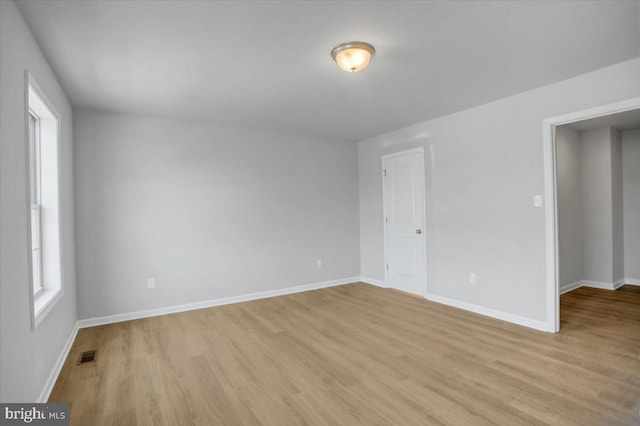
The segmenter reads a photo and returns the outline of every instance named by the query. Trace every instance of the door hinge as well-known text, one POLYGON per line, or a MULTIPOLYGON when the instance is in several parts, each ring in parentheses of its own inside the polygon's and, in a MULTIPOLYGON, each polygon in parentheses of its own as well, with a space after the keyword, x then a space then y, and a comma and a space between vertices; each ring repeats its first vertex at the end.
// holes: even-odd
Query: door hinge
POLYGON ((386 269, 388 272, 389 268, 389 264, 386 264, 386 269))
POLYGON ((385 223, 388 223, 388 217, 385 217, 385 223))
POLYGON ((387 176, 387 172, 386 169, 383 169, 383 173, 385 177, 387 176))

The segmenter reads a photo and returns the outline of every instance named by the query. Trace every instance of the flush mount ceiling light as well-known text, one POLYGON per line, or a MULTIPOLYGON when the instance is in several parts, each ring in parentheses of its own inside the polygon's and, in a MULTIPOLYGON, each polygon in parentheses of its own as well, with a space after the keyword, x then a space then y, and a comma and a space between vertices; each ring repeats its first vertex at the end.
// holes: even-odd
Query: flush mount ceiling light
POLYGON ((358 72, 367 67, 371 58, 375 53, 375 49, 372 45, 365 42, 357 41, 350 41, 352 42, 343 43, 335 47, 331 52, 331 56, 341 69, 348 72, 358 72))

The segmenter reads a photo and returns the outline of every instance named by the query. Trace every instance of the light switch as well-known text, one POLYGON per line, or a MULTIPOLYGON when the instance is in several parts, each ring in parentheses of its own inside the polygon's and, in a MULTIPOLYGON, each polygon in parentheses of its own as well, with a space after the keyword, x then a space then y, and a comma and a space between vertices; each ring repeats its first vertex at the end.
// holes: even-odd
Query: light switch
POLYGON ((542 195, 535 195, 534 198, 534 207, 542 207, 543 201, 542 195))

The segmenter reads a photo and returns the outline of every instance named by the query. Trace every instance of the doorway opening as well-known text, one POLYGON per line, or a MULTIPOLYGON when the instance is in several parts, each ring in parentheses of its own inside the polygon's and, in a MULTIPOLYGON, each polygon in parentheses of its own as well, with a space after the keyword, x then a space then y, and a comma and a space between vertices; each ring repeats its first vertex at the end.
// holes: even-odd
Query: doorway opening
POLYGON ((547 289, 548 305, 547 320, 549 331, 560 331, 560 295, 582 287, 614 290, 626 284, 640 285, 640 97, 625 102, 544 120, 547 242, 547 289))

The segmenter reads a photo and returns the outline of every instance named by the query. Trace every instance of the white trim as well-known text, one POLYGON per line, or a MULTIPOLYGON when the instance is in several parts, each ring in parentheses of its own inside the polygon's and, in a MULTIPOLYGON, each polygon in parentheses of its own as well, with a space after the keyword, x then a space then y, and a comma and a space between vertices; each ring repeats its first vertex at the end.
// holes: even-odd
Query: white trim
POLYGON ((556 193, 557 183, 556 178, 555 131, 555 127, 544 120, 543 125, 544 182, 545 206, 546 267, 546 273, 547 289, 546 296, 547 310, 546 314, 547 326, 551 332, 559 332, 559 291, 558 287, 559 279, 559 272, 557 266, 557 252, 558 242, 556 232, 557 224, 556 193))
POLYGON ((582 286, 599 289, 614 290, 613 283, 599 282, 587 280, 583 280, 581 283, 582 286))
POLYGON ((625 280, 623 279, 613 283, 599 282, 587 280, 582 280, 582 286, 593 288, 603 289, 610 290, 615 290, 625 284, 625 280))
POLYGON ((62 299, 64 292, 62 288, 59 288, 54 290, 46 290, 36 297, 34 296, 33 310, 36 314, 32 319, 32 324, 35 329, 54 308, 58 302, 62 299))
POLYGON ((383 288, 389 288, 386 282, 382 281, 372 278, 364 276, 360 276, 360 281, 365 283, 383 288))
POLYGON ((423 210, 422 227, 424 238, 424 282, 420 284, 418 290, 420 294, 424 296, 428 293, 428 274, 427 243, 428 239, 427 224, 426 193, 427 188, 426 179, 426 168, 424 147, 420 146, 415 148, 410 149, 387 154, 381 156, 381 162, 383 213, 383 224, 384 264, 384 284, 385 288, 391 288, 386 284, 390 282, 386 265, 389 265, 388 254, 388 241, 386 221, 386 209, 385 172, 385 161, 392 158, 415 154, 421 154, 420 159, 421 166, 422 192, 422 200, 423 210))
POLYGON ((626 285, 640 286, 640 279, 626 278, 624 279, 626 285))
POLYGON ((302 292, 352 283, 360 281, 361 276, 353 276, 345 278, 297 286, 242 295, 197 302, 186 304, 169 306, 139 311, 78 320, 78 324, 79 328, 83 328, 132 320, 188 311, 193 310, 248 301, 302 292))
POLYGON ((561 295, 571 291, 581 287, 584 285, 582 281, 578 281, 561 287, 560 286, 559 293, 561 295))
POLYGON ((640 108, 640 96, 619 102, 596 107, 581 111, 545 119, 542 124, 544 164, 544 182, 546 207, 545 212, 546 263, 547 327, 550 331, 559 332, 559 289, 557 242, 557 209, 556 190, 557 186, 556 175, 556 155, 555 128, 560 125, 582 120, 623 112, 640 108))
POLYGON ((535 320, 500 311, 469 303, 460 301, 437 295, 428 293, 426 297, 428 300, 461 309, 508 322, 542 331, 553 332, 553 329, 549 328, 549 324, 547 322, 535 320))
MULTIPOLYGON (((30 251, 28 257, 29 294, 31 323, 32 330, 36 329, 62 298, 64 294, 64 276, 63 229, 63 212, 62 159, 62 118, 59 112, 30 72, 25 69, 25 85, 24 89, 25 103, 25 120, 26 154, 28 159, 29 134, 28 127, 28 119, 30 111, 29 93, 31 88, 57 122, 56 134, 57 150, 57 200, 58 221, 57 225, 58 243, 59 273, 59 286, 47 291, 46 286, 43 294, 39 296, 37 301, 33 291, 32 262, 32 255, 30 251)), ((27 228, 27 241, 31 242, 31 227, 30 224, 27 228)), ((28 211, 30 215, 30 187, 27 192, 28 211)), ((31 184, 29 169, 27 167, 27 186, 31 184)), ((29 242, 29 251, 32 249, 29 242)), ((29 215, 28 223, 31 223, 29 215)))
POLYGON ((424 147, 420 146, 415 148, 410 149, 383 155, 381 159, 388 159, 398 157, 420 153, 424 155, 424 147))
POLYGON ((587 109, 566 114, 546 119, 543 121, 558 125, 567 124, 588 119, 595 118, 632 110, 640 108, 640 96, 611 104, 602 105, 587 109))
POLYGON ((45 403, 47 402, 63 366, 66 360, 77 335, 79 325, 77 320, 68 338, 48 378, 36 402, 39 403, 45 403))
POLYGON ((640 280, 631 280, 627 278, 619 280, 613 283, 599 282, 587 280, 583 280, 564 286, 560 288, 560 294, 564 294, 575 289, 582 287, 586 287, 609 290, 613 291, 621 287, 626 284, 629 285, 640 285, 640 280), (628 281, 632 281, 631 283, 628 281))

